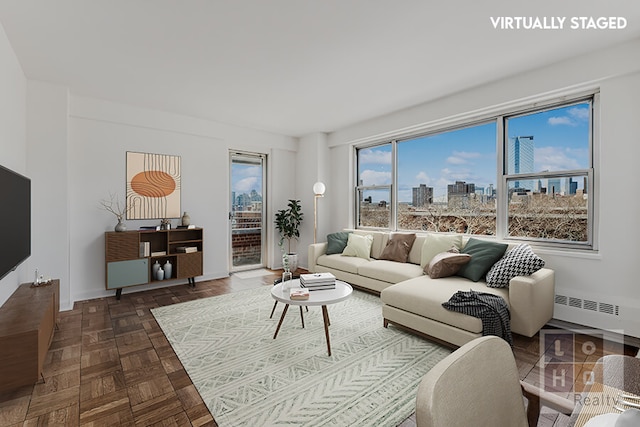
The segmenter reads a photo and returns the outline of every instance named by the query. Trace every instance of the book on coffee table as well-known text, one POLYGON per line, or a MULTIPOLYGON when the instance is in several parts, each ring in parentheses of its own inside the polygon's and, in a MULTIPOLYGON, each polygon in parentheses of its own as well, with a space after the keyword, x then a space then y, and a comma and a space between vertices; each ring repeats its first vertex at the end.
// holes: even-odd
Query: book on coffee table
POLYGON ((309 290, 304 288, 292 288, 290 291, 290 299, 293 300, 308 300, 309 298, 309 290))
POLYGON ((335 276, 331 273, 326 272, 324 273, 302 274, 300 276, 300 282, 305 285, 324 284, 335 284, 335 280, 336 280, 335 276))

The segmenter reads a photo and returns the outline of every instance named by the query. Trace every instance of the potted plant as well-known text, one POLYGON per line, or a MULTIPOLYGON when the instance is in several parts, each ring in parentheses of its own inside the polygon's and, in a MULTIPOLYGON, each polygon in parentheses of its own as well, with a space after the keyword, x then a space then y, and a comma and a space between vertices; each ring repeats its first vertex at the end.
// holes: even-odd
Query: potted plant
POLYGON ((279 245, 283 253, 283 265, 286 271, 291 271, 295 272, 297 268, 297 254, 291 250, 291 242, 293 239, 297 240, 300 236, 300 227, 304 215, 301 209, 300 200, 290 199, 287 208, 277 211, 274 222, 280 235, 279 245), (285 238, 287 241, 287 249, 285 253, 284 242, 285 238))

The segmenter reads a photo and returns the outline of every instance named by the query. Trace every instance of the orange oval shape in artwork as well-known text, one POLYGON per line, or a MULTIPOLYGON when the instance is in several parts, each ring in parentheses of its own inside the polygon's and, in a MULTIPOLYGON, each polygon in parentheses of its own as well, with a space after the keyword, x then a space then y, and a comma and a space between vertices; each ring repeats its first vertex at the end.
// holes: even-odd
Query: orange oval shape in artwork
POLYGON ((153 197, 157 198, 161 197, 165 197, 173 193, 176 187, 176 182, 172 176, 165 172, 156 170, 154 171, 147 171, 141 172, 134 176, 131 181, 131 187, 134 192, 145 197, 153 197))

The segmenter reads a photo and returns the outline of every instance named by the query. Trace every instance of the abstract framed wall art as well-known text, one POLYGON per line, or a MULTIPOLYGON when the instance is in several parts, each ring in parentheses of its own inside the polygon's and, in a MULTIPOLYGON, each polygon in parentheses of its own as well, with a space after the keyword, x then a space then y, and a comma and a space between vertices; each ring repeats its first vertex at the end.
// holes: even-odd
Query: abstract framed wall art
POLYGON ((181 156, 133 152, 126 152, 126 187, 127 219, 154 219, 177 218, 181 216, 181 156))

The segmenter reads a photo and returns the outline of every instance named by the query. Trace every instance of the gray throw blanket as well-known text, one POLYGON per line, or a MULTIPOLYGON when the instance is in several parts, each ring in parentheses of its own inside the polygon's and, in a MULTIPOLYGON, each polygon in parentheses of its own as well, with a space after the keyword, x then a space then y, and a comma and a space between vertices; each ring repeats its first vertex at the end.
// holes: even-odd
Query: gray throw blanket
POLYGON ((513 347, 513 343, 510 325, 510 313, 507 305, 503 298, 494 294, 471 291, 458 291, 446 302, 442 304, 444 308, 479 318, 482 322, 483 328, 483 336, 490 335, 500 336, 513 347))

